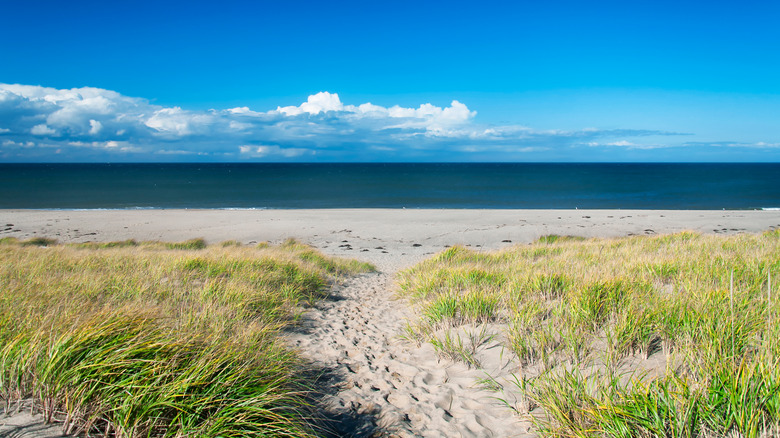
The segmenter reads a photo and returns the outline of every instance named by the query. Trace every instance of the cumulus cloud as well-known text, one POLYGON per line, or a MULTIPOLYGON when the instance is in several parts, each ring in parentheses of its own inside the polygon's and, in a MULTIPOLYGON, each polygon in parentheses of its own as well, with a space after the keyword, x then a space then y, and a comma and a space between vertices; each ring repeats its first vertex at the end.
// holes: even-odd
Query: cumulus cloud
POLYGON ((293 106, 279 107, 274 111, 289 116, 294 116, 306 113, 315 115, 323 112, 334 111, 342 111, 344 107, 337 94, 332 94, 328 92, 320 92, 316 94, 309 96, 307 101, 298 106, 293 106))
MULTIPOLYGON (((270 116, 281 115, 290 117, 301 116, 316 116, 321 114, 330 113, 346 122, 359 126, 372 126, 379 130, 407 130, 414 134, 433 136, 452 135, 457 133, 456 128, 466 124, 477 114, 456 100, 452 101, 449 107, 440 107, 427 103, 421 105, 417 108, 406 108, 398 106, 386 107, 375 105, 369 102, 358 105, 344 105, 336 93, 320 92, 308 97, 307 101, 297 106, 280 107, 265 114, 270 116)), ((249 114, 248 107, 230 109, 234 113, 249 114)))
MULTIPOLYGON (((357 105, 344 105, 336 93, 320 92, 308 97, 307 101, 297 106, 278 107, 266 114, 271 115, 298 116, 303 115, 318 115, 322 113, 339 113, 336 115, 353 122, 364 119, 380 120, 385 122, 384 129, 403 128, 413 128, 420 129, 435 135, 439 134, 450 128, 465 124, 476 115, 475 111, 468 110, 467 106, 453 99, 449 107, 440 107, 427 103, 421 105, 417 108, 406 108, 398 106, 385 107, 368 103, 357 105)), ((247 107, 230 109, 234 114, 251 114, 247 107)))
POLYGON ((101 131, 102 127, 102 123, 96 120, 90 119, 89 124, 90 122, 90 128, 89 133, 93 135, 96 135, 101 131))
POLYGON ((218 160, 304 160, 320 159, 338 161, 372 160, 461 159, 510 156, 516 159, 530 153, 591 146, 642 147, 634 140, 639 137, 678 135, 654 130, 601 130, 592 128, 572 131, 560 130, 539 130, 519 125, 488 126, 474 122, 478 113, 456 99, 446 106, 423 103, 416 107, 384 106, 367 102, 355 104, 342 102, 338 94, 325 91, 311 95, 302 103, 265 110, 241 106, 222 110, 194 111, 175 106, 161 106, 142 98, 128 97, 114 91, 89 87, 66 89, 14 84, 0 84, 0 139, 0 160, 41 158, 56 148, 73 160, 158 160, 164 157, 198 156, 218 160))
POLYGON ((45 124, 40 124, 32 127, 30 131, 33 135, 41 136, 52 135, 56 135, 57 133, 55 130, 49 127, 45 124))
POLYGON ((208 133, 210 126, 213 122, 213 116, 206 114, 201 114, 182 110, 179 106, 171 108, 162 108, 157 110, 144 122, 145 126, 151 128, 161 135, 172 137, 185 137, 197 133, 201 134, 208 133))

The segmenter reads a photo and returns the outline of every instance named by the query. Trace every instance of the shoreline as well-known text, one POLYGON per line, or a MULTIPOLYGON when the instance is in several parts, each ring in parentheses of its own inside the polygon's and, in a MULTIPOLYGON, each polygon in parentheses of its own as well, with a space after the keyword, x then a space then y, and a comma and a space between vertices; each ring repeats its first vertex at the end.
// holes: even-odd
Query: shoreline
POLYGON ((72 212, 85 211, 89 212, 112 211, 235 211, 319 211, 352 210, 356 211, 365 210, 390 210, 435 211, 514 211, 518 212, 529 211, 548 211, 552 212, 565 211, 611 211, 615 212, 622 211, 647 212, 659 211, 672 212, 731 212, 754 211, 780 211, 780 207, 757 207, 710 209, 652 209, 630 208, 626 209, 616 208, 559 208, 540 209, 536 208, 523 209, 519 208, 450 208, 444 207, 440 208, 422 207, 334 207, 313 208, 275 207, 165 207, 143 206, 108 208, 97 207, 93 208, 0 208, 0 212, 4 211, 15 212, 35 211, 44 212, 50 211, 55 212, 59 211, 72 212))

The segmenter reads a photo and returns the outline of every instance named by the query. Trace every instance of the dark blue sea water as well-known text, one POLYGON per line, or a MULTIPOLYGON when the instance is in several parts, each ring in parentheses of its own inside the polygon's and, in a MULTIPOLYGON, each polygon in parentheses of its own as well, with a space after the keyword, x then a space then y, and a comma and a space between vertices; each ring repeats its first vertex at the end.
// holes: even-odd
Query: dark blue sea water
POLYGON ((434 208, 563 209, 586 208, 659 209, 755 209, 780 208, 780 164, 560 164, 538 163, 508 164, 0 164, 0 208, 49 209, 207 208, 212 209, 235 208, 434 208))

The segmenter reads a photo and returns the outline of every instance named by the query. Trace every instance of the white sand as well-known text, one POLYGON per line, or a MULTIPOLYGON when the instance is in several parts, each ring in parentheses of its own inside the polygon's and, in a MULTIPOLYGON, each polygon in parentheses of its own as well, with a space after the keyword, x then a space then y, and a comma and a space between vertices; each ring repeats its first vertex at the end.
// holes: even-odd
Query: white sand
MULTIPOLYGON (((487 373, 503 382, 512 372, 511 357, 493 342, 480 347, 478 355, 484 369, 468 369, 465 365, 438 359, 431 345, 416 346, 399 338, 409 312, 403 303, 392 299, 393 274, 450 245, 463 245, 484 251, 530 242, 545 234, 605 237, 669 233, 685 230, 730 234, 780 228, 780 211, 653 211, 621 210, 410 210, 356 209, 350 210, 277 210, 243 211, 205 210, 90 211, 0 210, 0 237, 51 237, 63 242, 108 241, 128 239, 178 241, 201 236, 211 243, 234 239, 246 244, 264 241, 277 243, 291 236, 333 255, 346 256, 375 263, 381 272, 353 278, 333 292, 332 299, 324 300, 307 314, 300 328, 288 336, 291 344, 305 357, 328 369, 335 390, 322 401, 340 418, 352 418, 351 424, 336 425, 337 433, 368 436, 379 428, 397 436, 456 437, 464 436, 487 437, 531 436, 529 422, 516 416, 495 398, 515 399, 509 384, 503 394, 476 388, 476 381, 487 373)), ((0 417, 0 436, 43 436, 38 424, 29 425, 29 435, 24 428, 9 429, 0 417)))
POLYGON ((263 241, 278 242, 292 236, 330 254, 345 255, 377 263, 385 272, 408 266, 448 245, 462 244, 487 249, 497 249, 511 244, 530 242, 545 234, 577 235, 587 237, 605 237, 675 232, 685 230, 713 233, 757 232, 780 226, 780 211, 671 211, 649 210, 435 210, 391 209, 325 209, 321 210, 92 210, 86 211, 0 210, 0 237, 12 236, 22 239, 39 236, 52 237, 64 242, 107 241, 129 239, 178 241, 200 236, 211 242, 237 240, 246 243, 263 241), (383 246, 387 253, 374 249, 383 246), (339 247, 347 242, 350 247, 339 247))

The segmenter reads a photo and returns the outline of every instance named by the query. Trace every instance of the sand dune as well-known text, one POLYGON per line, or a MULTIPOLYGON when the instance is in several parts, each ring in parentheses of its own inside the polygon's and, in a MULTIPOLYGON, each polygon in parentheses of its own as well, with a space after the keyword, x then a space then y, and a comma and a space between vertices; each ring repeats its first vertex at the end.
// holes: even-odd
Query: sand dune
MULTIPOLYGON (((129 239, 178 241, 201 236, 211 243, 232 239, 249 244, 263 241, 278 242, 292 236, 327 253, 373 262, 380 272, 358 276, 335 288, 330 297, 308 311, 299 327, 286 335, 292 347, 298 349, 304 358, 329 371, 323 381, 321 403, 338 422, 332 424, 334 436, 369 436, 381 430, 392 436, 458 437, 462 436, 485 437, 533 436, 528 421, 515 415, 496 398, 515 398, 509 387, 498 393, 480 388, 479 381, 487 372, 500 381, 511 376, 512 358, 492 341, 480 346, 477 354, 483 369, 469 369, 465 364, 439 359, 430 345, 419 346, 401 338, 406 318, 411 317, 403 302, 393 299, 393 274, 453 244, 488 250, 530 242, 545 234, 605 237, 670 233, 684 230, 731 234, 780 228, 780 211, 474 210, 377 210, 280 210, 246 211, 199 210, 105 211, 0 211, 0 237, 51 237, 63 242, 105 241, 129 239)), ((59 436, 56 426, 47 428, 29 416, 0 417, 0 436, 29 437, 59 436)))

